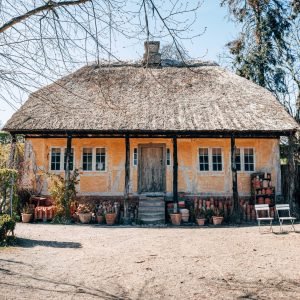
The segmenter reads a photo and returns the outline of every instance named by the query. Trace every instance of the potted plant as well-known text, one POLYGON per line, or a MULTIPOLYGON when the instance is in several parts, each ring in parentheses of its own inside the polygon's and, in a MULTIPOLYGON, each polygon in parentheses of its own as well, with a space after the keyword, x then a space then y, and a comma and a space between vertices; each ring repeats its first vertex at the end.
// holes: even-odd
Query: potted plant
POLYGON ((96 215, 97 223, 100 224, 104 223, 105 218, 104 213, 104 209, 102 205, 100 204, 97 209, 96 211, 96 215))
POLYGON ((206 212, 204 208, 200 208, 197 213, 196 220, 197 220, 197 224, 200 226, 203 226, 205 224, 206 216, 206 212))
POLYGON ((28 204, 27 202, 24 207, 21 214, 23 224, 24 223, 29 223, 31 221, 33 213, 32 209, 28 204))
POLYGON ((173 213, 170 214, 172 224, 174 225, 178 225, 177 226, 181 224, 181 219, 182 217, 180 212, 178 212, 177 205, 177 203, 174 203, 174 209, 173 213))
POLYGON ((107 203, 105 206, 104 210, 105 218, 107 225, 113 225, 115 224, 117 213, 116 215, 116 210, 115 206, 110 203, 107 203))
POLYGON ((214 225, 218 225, 222 224, 224 218, 224 214, 222 210, 216 209, 213 212, 213 217, 212 215, 213 223, 214 225))
POLYGON ((79 217, 80 222, 85 224, 90 222, 92 217, 92 213, 90 207, 86 204, 79 204, 78 208, 77 209, 77 213, 79 217))

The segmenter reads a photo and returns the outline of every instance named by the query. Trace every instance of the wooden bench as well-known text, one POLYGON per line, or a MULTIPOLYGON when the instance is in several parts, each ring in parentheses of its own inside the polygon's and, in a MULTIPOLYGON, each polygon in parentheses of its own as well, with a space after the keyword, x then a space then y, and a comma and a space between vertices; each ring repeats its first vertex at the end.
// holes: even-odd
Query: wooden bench
POLYGON ((274 219, 273 217, 270 217, 270 212, 269 205, 267 204, 258 204, 256 205, 255 206, 256 216, 258 223, 259 227, 259 231, 260 231, 260 227, 261 221, 266 221, 270 222, 270 231, 273 231, 272 227, 272 223, 274 219), (263 212, 267 212, 267 217, 265 216, 260 216, 261 212, 262 214, 263 212))
POLYGON ((283 231, 283 223, 285 220, 290 221, 293 229, 295 232, 294 222, 296 219, 296 218, 291 216, 290 207, 290 205, 288 204, 277 204, 276 206, 275 204, 277 216, 279 220, 280 225, 280 229, 282 233, 283 231), (280 212, 287 212, 288 216, 280 216, 280 212))

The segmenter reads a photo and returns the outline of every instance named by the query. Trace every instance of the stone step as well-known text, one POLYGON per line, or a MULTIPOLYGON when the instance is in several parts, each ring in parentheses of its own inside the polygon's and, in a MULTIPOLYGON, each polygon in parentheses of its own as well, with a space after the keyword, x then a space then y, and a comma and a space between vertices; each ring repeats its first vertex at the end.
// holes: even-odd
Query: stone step
POLYGON ((163 207, 139 207, 138 211, 140 212, 138 213, 152 213, 159 212, 163 213, 165 212, 165 208, 163 207))
POLYGON ((165 224, 165 219, 160 219, 162 220, 141 220, 142 224, 147 224, 151 225, 160 224, 165 224))
POLYGON ((161 206, 165 207, 165 202, 163 201, 150 201, 146 200, 148 201, 144 200, 146 201, 139 201, 139 207, 144 206, 161 206))
POLYGON ((164 212, 160 212, 158 213, 139 213, 139 217, 141 220, 148 219, 163 219, 165 218, 165 214, 164 212))

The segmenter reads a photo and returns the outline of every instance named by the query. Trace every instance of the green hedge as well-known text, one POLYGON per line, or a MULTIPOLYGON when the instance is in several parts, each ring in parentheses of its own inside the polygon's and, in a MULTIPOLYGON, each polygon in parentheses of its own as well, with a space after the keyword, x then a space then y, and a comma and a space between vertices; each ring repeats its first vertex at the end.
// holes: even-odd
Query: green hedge
POLYGON ((5 246, 11 244, 11 243, 14 239, 14 231, 16 223, 15 220, 8 215, 3 215, 1 216, 0 217, 0 246, 5 246))

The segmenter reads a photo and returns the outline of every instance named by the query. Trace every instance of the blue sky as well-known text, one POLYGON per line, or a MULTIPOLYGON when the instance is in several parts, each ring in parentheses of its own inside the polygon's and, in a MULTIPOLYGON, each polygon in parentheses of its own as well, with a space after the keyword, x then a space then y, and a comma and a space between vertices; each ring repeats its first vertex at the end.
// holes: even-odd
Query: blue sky
MULTIPOLYGON (((204 60, 212 60, 221 63, 220 56, 226 52, 225 44, 235 38, 238 32, 237 27, 229 20, 226 8, 220 6, 220 0, 204 0, 202 5, 197 14, 197 21, 193 26, 194 32, 202 32, 206 27, 206 29, 202 36, 192 41, 188 40, 183 43, 185 47, 188 51, 190 56, 194 58, 200 58, 204 60)), ((124 41, 123 45, 117 44, 117 56, 123 59, 135 59, 141 57, 143 50, 143 45, 139 46, 135 44, 134 46, 128 41, 124 41)), ((15 111, 6 104, 0 101, 0 122, 5 123, 15 111)), ((5 90, 0 92, 5 93, 5 90)))

